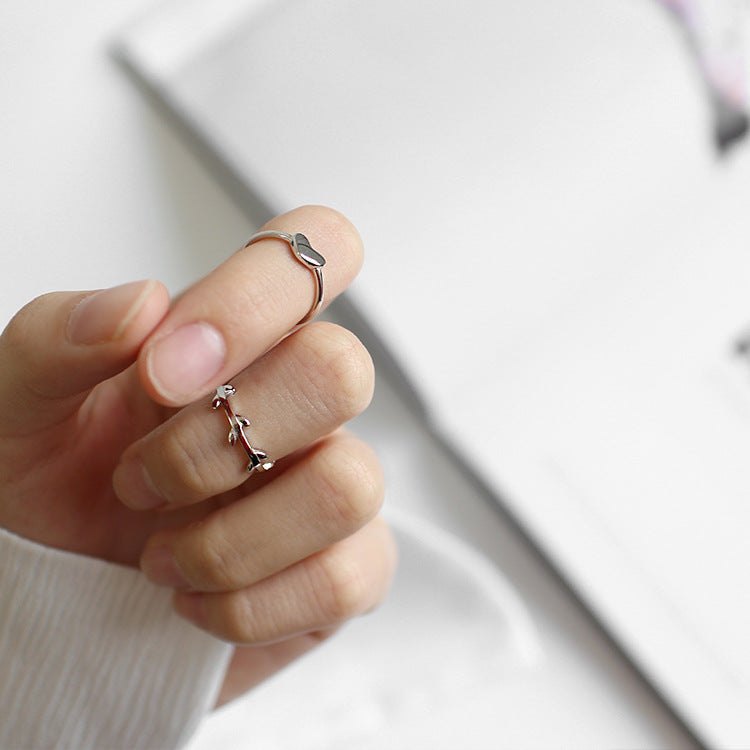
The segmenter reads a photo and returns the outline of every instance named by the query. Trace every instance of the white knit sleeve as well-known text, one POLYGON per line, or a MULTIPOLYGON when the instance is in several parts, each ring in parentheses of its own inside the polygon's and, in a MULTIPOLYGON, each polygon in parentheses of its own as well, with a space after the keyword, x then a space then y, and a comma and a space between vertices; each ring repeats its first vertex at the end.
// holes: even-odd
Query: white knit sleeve
POLYGON ((39 545, 0 529, 0 748, 7 750, 65 748, 80 750, 163 750, 181 747, 214 704, 232 649, 173 614, 169 590, 152 585, 139 571, 39 545))

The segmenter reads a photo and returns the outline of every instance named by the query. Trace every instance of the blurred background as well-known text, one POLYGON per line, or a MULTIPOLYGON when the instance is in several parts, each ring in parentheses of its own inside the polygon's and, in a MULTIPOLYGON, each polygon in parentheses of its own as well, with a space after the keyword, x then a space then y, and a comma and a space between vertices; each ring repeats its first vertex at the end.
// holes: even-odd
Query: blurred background
POLYGON ((330 203, 359 226, 369 254, 360 280, 327 315, 355 329, 374 353, 379 377, 374 404, 353 426, 382 456, 389 482, 386 507, 400 540, 403 564, 387 605, 247 697, 211 716, 190 747, 288 748, 748 747, 750 676, 746 458, 750 382, 742 346, 750 320, 746 35, 750 21, 745 3, 569 0, 562 2, 271 0, 67 2, 58 6, 31 0, 0 10, 0 66, 3 190, 0 318, 5 321, 30 298, 51 289, 100 288, 136 278, 159 277, 175 293, 221 262, 269 216, 304 202, 330 203))

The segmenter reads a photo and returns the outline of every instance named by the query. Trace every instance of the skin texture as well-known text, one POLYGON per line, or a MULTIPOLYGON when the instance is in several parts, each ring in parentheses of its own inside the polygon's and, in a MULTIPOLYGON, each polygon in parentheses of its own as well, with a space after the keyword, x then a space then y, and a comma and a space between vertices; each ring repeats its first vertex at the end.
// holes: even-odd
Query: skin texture
MULTIPOLYGON (((39 298, 19 312, 0 338, 0 526, 46 545, 141 568, 156 583, 174 588, 176 610, 202 628, 237 645, 219 701, 230 701, 330 635, 343 622, 376 606, 386 593, 396 562, 393 538, 377 514, 383 497, 383 475, 370 448, 340 427, 368 405, 374 377, 370 357, 352 334, 329 323, 313 323, 284 338, 309 308, 313 285, 308 271, 296 262, 283 242, 267 239, 238 252, 173 303, 159 282, 139 282, 104 292, 56 293, 39 298), (252 420, 247 435, 278 461, 272 471, 247 478, 245 453, 227 444, 228 423, 223 413, 210 409, 213 389, 229 381, 237 388, 232 407, 252 420)), ((325 258, 326 303, 346 288, 362 265, 361 240, 349 222, 331 209, 304 207, 271 221, 266 228, 305 233, 325 258)))

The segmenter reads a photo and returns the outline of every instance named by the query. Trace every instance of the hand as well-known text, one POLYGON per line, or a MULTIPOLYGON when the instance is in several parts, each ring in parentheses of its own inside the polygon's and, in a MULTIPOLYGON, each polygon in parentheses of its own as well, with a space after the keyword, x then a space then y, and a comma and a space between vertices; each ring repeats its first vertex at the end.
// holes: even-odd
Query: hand
MULTIPOLYGON (((310 308, 313 285, 309 272, 296 262, 285 243, 271 238, 239 251, 171 305, 166 288, 156 282, 137 282, 100 293, 53 293, 33 301, 14 318, 0 339, 0 526, 42 544, 141 568, 154 582, 175 588, 176 611, 211 633, 244 647, 237 648, 219 702, 226 701, 249 688, 315 644, 345 620, 378 604, 388 586, 396 560, 392 538, 377 514, 384 490, 378 462, 368 446, 339 428, 368 404, 374 383, 370 357, 352 334, 330 323, 312 323, 277 343, 310 308), (245 452, 227 444, 228 423, 222 411, 211 411, 212 389, 229 382, 238 390, 230 399, 234 410, 252 420, 247 434, 278 463, 271 471, 248 478, 245 452)), ((324 270, 327 303, 350 283, 361 265, 361 244, 355 229, 341 216, 327 209, 306 206, 276 219, 266 228, 306 234, 328 262, 324 270)))

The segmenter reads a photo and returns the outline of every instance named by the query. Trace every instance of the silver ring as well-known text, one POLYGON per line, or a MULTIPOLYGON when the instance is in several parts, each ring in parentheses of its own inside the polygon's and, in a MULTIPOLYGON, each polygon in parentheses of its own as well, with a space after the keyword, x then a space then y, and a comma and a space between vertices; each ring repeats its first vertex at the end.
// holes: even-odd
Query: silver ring
POLYGON ((315 280, 315 293, 313 303, 307 314, 296 324, 295 329, 308 321, 315 316, 322 304, 324 292, 322 269, 326 262, 324 257, 317 251, 313 249, 308 239, 301 232, 293 235, 277 231, 269 230, 256 233, 246 242, 243 249, 260 240, 270 238, 283 240, 288 243, 294 256, 300 263, 311 271, 315 280))
POLYGON ((223 408, 230 425, 230 430, 228 436, 228 441, 231 446, 239 443, 246 453, 249 460, 247 468, 248 473, 267 471, 274 467, 275 461, 269 458, 266 452, 252 446, 245 434, 244 429, 250 426, 250 420, 235 413, 229 401, 229 396, 236 394, 236 390, 230 383, 217 388, 212 404, 213 409, 223 408))

